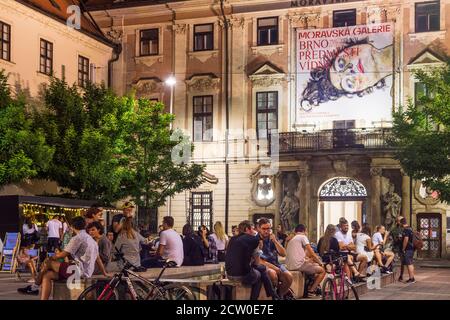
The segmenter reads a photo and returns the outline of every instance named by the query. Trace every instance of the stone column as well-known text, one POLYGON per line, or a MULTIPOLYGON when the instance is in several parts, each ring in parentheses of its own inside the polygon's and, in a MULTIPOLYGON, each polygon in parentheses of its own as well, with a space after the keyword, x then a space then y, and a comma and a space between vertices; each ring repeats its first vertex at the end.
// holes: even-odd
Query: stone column
MULTIPOLYGON (((188 26, 187 24, 176 24, 172 26, 172 36, 175 37, 174 45, 175 45, 174 51, 175 59, 174 68, 173 72, 177 82, 174 91, 174 102, 173 111, 176 116, 173 126, 176 128, 188 129, 190 124, 187 110, 186 97, 186 86, 185 82, 187 63, 187 57, 186 53, 187 49, 187 45, 186 38, 189 33, 188 26)), ((169 93, 171 91, 165 91, 169 93)))
POLYGON ((308 164, 304 164, 304 167, 297 171, 299 178, 299 188, 298 186, 299 192, 300 209, 299 218, 299 223, 307 225, 309 228, 309 218, 312 213, 310 211, 311 192, 310 191, 310 170, 308 164))
POLYGON ((410 200, 409 202, 410 196, 410 179, 409 177, 403 169, 401 169, 402 179, 402 187, 401 195, 402 199, 401 210, 401 215, 406 218, 410 225, 412 225, 412 221, 409 221, 411 208, 410 207, 410 200))
POLYGON ((382 168, 378 167, 371 167, 370 171, 371 177, 371 186, 370 209, 367 213, 367 222, 374 226, 382 223, 382 219, 381 196, 381 182, 382 168))

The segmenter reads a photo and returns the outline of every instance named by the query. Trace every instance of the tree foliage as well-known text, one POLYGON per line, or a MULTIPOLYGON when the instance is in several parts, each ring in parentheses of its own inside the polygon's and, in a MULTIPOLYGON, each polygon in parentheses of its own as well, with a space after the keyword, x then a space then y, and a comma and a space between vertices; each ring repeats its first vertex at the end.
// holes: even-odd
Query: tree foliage
POLYGON ((47 144, 43 132, 38 129, 34 129, 32 118, 27 112, 26 100, 22 97, 12 97, 11 92, 7 83, 7 78, 3 71, 0 71, 0 186, 13 183, 18 183, 24 180, 38 176, 42 172, 47 170, 53 155, 54 149, 47 144))
POLYGON ((450 61, 445 68, 437 68, 429 70, 420 70, 415 73, 415 78, 426 87, 427 94, 423 94, 415 101, 410 100, 406 110, 394 113, 394 138, 392 143, 396 150, 396 156, 405 170, 412 178, 423 181, 424 185, 439 192, 441 201, 450 201, 450 61))
POLYGON ((138 204, 148 207, 156 207, 163 204, 167 196, 198 186, 201 182, 202 166, 191 164, 177 164, 171 161, 171 150, 178 142, 170 140, 171 131, 169 125, 173 120, 173 116, 164 112, 164 106, 159 103, 155 104, 145 99, 137 100, 133 96, 119 97, 103 86, 89 84, 81 95, 79 87, 67 85, 63 80, 53 79, 44 92, 46 110, 36 113, 35 125, 44 130, 47 140, 55 149, 55 155, 45 177, 55 180, 60 186, 68 189, 74 197, 84 199, 93 199, 109 204, 122 198, 131 196, 138 204))
POLYGON ((198 187, 203 181, 202 174, 205 166, 189 163, 189 155, 193 150, 192 145, 182 133, 170 131, 170 123, 174 121, 174 116, 164 112, 164 105, 160 102, 155 103, 145 99, 135 101, 135 111, 127 120, 128 133, 125 137, 126 153, 128 164, 127 180, 124 186, 138 204, 147 207, 157 207, 163 205, 168 197, 185 190, 198 187))

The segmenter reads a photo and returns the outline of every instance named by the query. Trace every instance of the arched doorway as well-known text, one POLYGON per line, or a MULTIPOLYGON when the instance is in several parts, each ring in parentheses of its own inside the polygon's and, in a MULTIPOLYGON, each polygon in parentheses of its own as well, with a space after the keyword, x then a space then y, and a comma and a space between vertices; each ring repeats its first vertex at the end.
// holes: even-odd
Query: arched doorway
POLYGON ((325 182, 319 189, 318 224, 319 228, 318 237, 322 235, 325 229, 328 224, 338 224, 339 218, 344 216, 349 222, 356 220, 361 223, 364 223, 366 219, 365 207, 367 196, 367 191, 363 184, 356 180, 348 177, 336 177, 325 182))

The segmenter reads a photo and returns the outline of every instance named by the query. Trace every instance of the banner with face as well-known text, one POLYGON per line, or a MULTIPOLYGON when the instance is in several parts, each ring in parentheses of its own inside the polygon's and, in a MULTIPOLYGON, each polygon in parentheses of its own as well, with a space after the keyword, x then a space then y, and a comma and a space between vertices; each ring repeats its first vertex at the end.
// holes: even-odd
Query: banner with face
POLYGON ((393 70, 393 25, 389 23, 324 29, 297 29, 296 38, 297 69, 296 73, 297 85, 297 96, 296 121, 297 125, 319 129, 331 129, 333 120, 358 120, 359 124, 369 127, 374 123, 381 121, 390 121, 392 117, 392 95, 391 91, 393 70))

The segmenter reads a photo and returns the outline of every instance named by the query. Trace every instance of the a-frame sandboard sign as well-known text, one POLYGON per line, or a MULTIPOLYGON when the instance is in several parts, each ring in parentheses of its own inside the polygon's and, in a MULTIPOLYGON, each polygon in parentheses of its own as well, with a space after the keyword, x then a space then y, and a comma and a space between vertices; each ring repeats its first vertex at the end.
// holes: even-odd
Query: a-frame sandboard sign
POLYGON ((0 260, 0 272, 14 273, 17 265, 17 260, 16 258, 19 251, 20 245, 20 233, 6 233, 5 238, 3 249, 1 253, 0 260))

